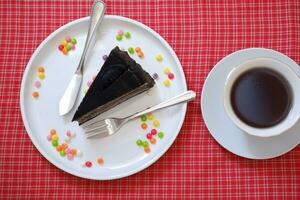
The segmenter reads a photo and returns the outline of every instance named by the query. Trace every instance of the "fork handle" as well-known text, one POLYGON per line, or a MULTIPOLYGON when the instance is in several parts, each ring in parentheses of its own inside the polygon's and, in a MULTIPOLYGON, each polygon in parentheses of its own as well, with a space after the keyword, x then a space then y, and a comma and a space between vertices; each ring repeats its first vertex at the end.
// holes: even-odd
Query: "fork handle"
POLYGON ((145 110, 132 115, 127 119, 130 120, 145 114, 161 109, 167 107, 182 103, 187 102, 194 99, 196 95, 197 94, 193 91, 189 90, 169 99, 152 107, 148 108, 145 110))

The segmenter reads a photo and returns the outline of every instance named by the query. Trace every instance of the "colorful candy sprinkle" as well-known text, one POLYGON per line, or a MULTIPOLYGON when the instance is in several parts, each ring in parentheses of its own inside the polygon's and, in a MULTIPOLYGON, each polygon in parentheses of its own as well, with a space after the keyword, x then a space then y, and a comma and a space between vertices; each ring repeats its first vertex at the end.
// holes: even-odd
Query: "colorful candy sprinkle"
POLYGON ((131 36, 130 32, 126 32, 125 34, 125 38, 127 38, 127 39, 131 38, 131 36))
POLYGON ((170 72, 170 71, 169 67, 164 67, 163 71, 165 74, 169 74, 170 72))
POLYGON ((133 47, 129 47, 128 50, 129 53, 132 54, 134 53, 134 48, 133 47))
POLYGON ((143 141, 140 139, 139 138, 136 142, 136 143, 138 146, 142 146, 143 145, 143 141))
POLYGON ((142 51, 138 51, 140 52, 137 52, 138 57, 143 58, 144 57, 144 53, 142 51))
POLYGON ((62 44, 61 43, 58 47, 58 48, 61 52, 64 48, 64 45, 62 44))
POLYGON ((92 162, 88 161, 86 161, 85 166, 90 168, 91 166, 92 168, 92 162))
POLYGON ((41 82, 39 81, 35 81, 35 83, 34 84, 36 88, 40 88, 41 86, 41 82))
POLYGON ((65 156, 66 154, 67 153, 63 150, 61 150, 60 153, 61 156, 65 156))
POLYGON ((141 121, 143 121, 143 122, 147 121, 147 116, 146 115, 142 115, 141 117, 141 121))
POLYGON ((69 42, 71 41, 71 37, 70 36, 66 36, 65 39, 68 43, 69 42))
POLYGON ((71 138, 69 136, 65 136, 64 139, 65 142, 67 143, 71 141, 71 138))
POLYGON ((73 157, 75 157, 71 154, 67 154, 67 159, 69 160, 73 160, 73 157))
POLYGON ((116 36, 116 40, 121 41, 122 39, 122 35, 117 34, 116 36))
POLYGON ((68 44, 66 44, 65 47, 67 50, 68 51, 72 50, 71 49, 70 45, 68 44))
POLYGON ((59 139, 57 135, 56 134, 51 136, 53 137, 51 138, 53 141, 57 141, 59 139))
POLYGON ((157 120, 156 119, 153 123, 153 124, 155 127, 159 127, 160 125, 159 121, 157 120))
POLYGON ((170 81, 171 80, 168 79, 164 80, 164 85, 167 87, 171 86, 170 85, 170 81))
POLYGON ((39 93, 36 91, 32 93, 32 95, 34 98, 38 98, 39 97, 39 93))
POLYGON ((53 140, 52 143, 52 144, 55 148, 58 144, 58 141, 57 140, 53 140))
POLYGON ((164 133, 161 131, 158 132, 158 137, 161 138, 163 138, 164 137, 164 133))
POLYGON ((71 43, 69 44, 71 48, 72 49, 74 50, 75 49, 75 45, 71 43))
POLYGON ((55 129, 51 129, 50 132, 51 135, 55 135, 56 134, 56 130, 55 129))
POLYGON ((71 133, 72 134, 70 130, 67 130, 66 133, 67 136, 70 137, 71 137, 71 133))
POLYGON ((148 147, 149 145, 150 144, 146 141, 143 141, 143 147, 148 147))
POLYGON ((146 153, 150 153, 151 151, 150 147, 144 147, 144 152, 146 153))
POLYGON ((65 46, 65 45, 69 43, 65 40, 64 40, 60 43, 65 46))
POLYGON ((150 140, 151 145, 152 144, 156 144, 156 140, 153 136, 150 140))
POLYGON ((162 61, 163 59, 162 55, 161 54, 157 54, 155 58, 156 58, 157 61, 162 61))
POLYGON ((69 147, 68 146, 65 150, 67 154, 70 154, 71 148, 69 147))
POLYGON ((174 74, 173 73, 169 73, 168 76, 168 78, 172 80, 174 78, 174 74))
POLYGON ((45 69, 41 66, 38 67, 38 72, 45 72, 45 69))
POLYGON ((68 50, 64 47, 62 51, 64 55, 65 53, 65 56, 68 52, 68 50))
POLYGON ((45 77, 45 73, 44 72, 40 72, 39 71, 38 76, 40 79, 44 79, 45 77))
POLYGON ((147 133, 146 137, 148 138, 146 139, 151 139, 152 138, 152 134, 151 133, 147 133))
POLYGON ((84 90, 83 88, 83 92, 85 95, 88 91, 88 89, 86 87, 84 90))
POLYGON ((101 165, 105 164, 104 163, 104 159, 100 157, 100 158, 97 159, 97 163, 101 165))
POLYGON ((70 152, 72 155, 77 155, 77 150, 75 149, 71 149, 70 152))
POLYGON ((149 120, 153 120, 154 116, 152 113, 149 113, 147 116, 147 117, 149 120))
POLYGON ((124 35, 124 31, 120 29, 119 31, 118 29, 118 33, 117 31, 118 35, 124 35))
POLYGON ((90 79, 87 83, 87 86, 90 87, 91 86, 93 81, 91 80, 90 79))
POLYGON ((141 48, 140 47, 136 47, 135 50, 136 53, 141 52, 141 48))
POLYGON ((47 138, 48 141, 52 141, 52 136, 50 135, 48 135, 47 138))
POLYGON ((83 151, 77 150, 77 156, 81 157, 83 153, 81 152, 83 151))
POLYGON ((59 146, 56 146, 56 150, 59 151, 59 152, 63 150, 62 146, 61 145, 57 145, 59 146))
POLYGON ((142 129, 147 129, 147 127, 148 127, 146 123, 142 123, 141 126, 142 129))
POLYGON ((64 144, 61 144, 63 150, 66 150, 68 148, 68 144, 66 143, 62 143, 64 144))
POLYGON ((157 134, 157 130, 156 129, 152 129, 151 132, 152 135, 156 135, 157 134))
POLYGON ((71 43, 73 44, 77 44, 77 40, 75 38, 71 38, 71 43))

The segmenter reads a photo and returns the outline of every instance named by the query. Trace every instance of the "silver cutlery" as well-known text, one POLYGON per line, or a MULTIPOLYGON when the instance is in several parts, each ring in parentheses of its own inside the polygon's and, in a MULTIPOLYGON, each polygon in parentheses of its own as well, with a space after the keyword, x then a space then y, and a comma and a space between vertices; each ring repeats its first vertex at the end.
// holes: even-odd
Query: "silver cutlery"
POLYGON ((100 0, 96 0, 93 4, 91 10, 89 27, 88 32, 85 43, 84 48, 79 64, 77 68, 62 97, 60 100, 59 105, 59 115, 64 115, 68 113, 72 108, 77 98, 79 90, 81 85, 83 73, 83 68, 87 53, 94 35, 99 26, 103 19, 106 8, 106 4, 104 2, 100 0))
POLYGON ((100 120, 95 118, 81 125, 81 126, 84 130, 87 138, 90 138, 95 136, 99 136, 103 137, 105 136, 112 135, 118 131, 124 124, 133 119, 140 116, 160 109, 189 101, 195 98, 196 94, 194 91, 187 91, 181 94, 180 94, 154 106, 147 109, 124 118, 109 118, 100 120))

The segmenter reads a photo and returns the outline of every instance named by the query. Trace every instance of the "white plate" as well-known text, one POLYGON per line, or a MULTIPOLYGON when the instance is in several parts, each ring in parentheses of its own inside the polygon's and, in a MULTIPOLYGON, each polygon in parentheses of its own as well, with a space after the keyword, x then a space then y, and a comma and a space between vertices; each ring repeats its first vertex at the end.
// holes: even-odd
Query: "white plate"
POLYGON ((228 55, 216 64, 209 74, 205 82, 202 92, 201 105, 202 113, 205 123, 211 134, 219 144, 229 151, 240 156, 252 159, 265 159, 277 157, 289 151, 298 145, 300 141, 300 136, 299 132, 300 128, 300 123, 297 124, 287 132, 281 135, 267 138, 261 138, 249 135, 236 127, 226 114, 223 105, 223 91, 226 77, 232 68, 247 60, 262 57, 267 57, 274 58, 282 62, 288 64, 300 77, 300 68, 292 59, 280 53, 269 49, 255 48, 241 50, 228 55))
POLYGON ((87 31, 89 18, 78 19, 58 29, 45 39, 33 54, 25 70, 20 91, 20 98, 22 117, 27 131, 33 143, 45 158, 59 168, 71 174, 84 178, 102 180, 121 178, 135 173, 149 166, 162 156, 171 145, 177 136, 183 123, 186 111, 186 104, 174 106, 154 113, 154 117, 161 123, 159 129, 165 133, 163 140, 157 137, 157 143, 151 146, 151 153, 146 154, 143 148, 138 147, 135 143, 138 138, 146 140, 146 134, 153 126, 148 119, 148 127, 147 131, 140 129, 141 120, 137 119, 128 123, 115 135, 101 139, 86 140, 81 128, 75 123, 70 123, 72 117, 84 94, 82 89, 87 88, 86 83, 99 70, 103 63, 102 55, 109 53, 117 44, 120 48, 136 47, 140 46, 146 56, 142 60, 135 54, 131 56, 147 70, 151 75, 156 72, 160 78, 153 89, 149 92, 138 96, 116 107, 104 115, 117 116, 123 116, 147 107, 186 91, 186 82, 182 67, 175 53, 161 36, 145 25, 127 18, 116 16, 106 16, 98 31, 96 44, 90 52, 85 66, 83 82, 79 97, 72 111, 64 117, 58 116, 58 103, 79 62, 87 31), (66 130, 76 131, 76 137, 72 139, 69 145, 83 152, 83 156, 70 161, 65 157, 61 157, 56 150, 46 138, 51 128, 56 128, 61 142, 66 130), (58 45, 67 35, 76 38, 78 42, 74 51, 70 51, 67 56, 62 54, 58 49, 58 45), (30 95, 35 90, 34 83, 37 79, 37 66, 44 66, 46 78, 41 81, 42 85, 39 90, 40 96, 37 100, 30 95), (169 66, 175 77, 168 89, 162 83, 167 77, 163 72, 163 66, 169 66), (131 39, 124 39, 120 42, 115 39, 118 29, 131 32, 131 39), (163 62, 156 61, 155 56, 158 52, 163 55, 163 62), (93 166, 89 168, 81 166, 86 161, 92 161, 93 166), (95 161, 99 156, 104 158, 104 165, 100 165, 95 161))

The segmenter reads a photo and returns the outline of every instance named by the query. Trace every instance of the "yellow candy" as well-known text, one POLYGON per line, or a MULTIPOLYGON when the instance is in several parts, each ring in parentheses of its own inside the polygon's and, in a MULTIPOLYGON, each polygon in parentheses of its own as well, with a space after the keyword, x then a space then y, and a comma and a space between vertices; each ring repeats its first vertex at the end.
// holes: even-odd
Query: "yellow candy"
POLYGON ((162 61, 163 59, 162 55, 161 54, 157 54, 156 57, 157 62, 158 61, 162 61))
POLYGON ((164 85, 167 87, 171 86, 170 85, 170 81, 171 80, 167 79, 164 81, 164 85))
POLYGON ((152 120, 154 117, 152 113, 151 113, 147 115, 147 118, 150 120, 152 120))
POLYGON ((170 69, 167 67, 166 66, 163 70, 163 71, 165 74, 169 74, 170 73, 170 69))
POLYGON ((84 93, 85 94, 86 94, 88 90, 86 87, 83 91, 84 93))
POLYGON ((52 135, 51 139, 53 140, 51 141, 57 141, 59 139, 57 135, 55 134, 56 135, 52 135))
POLYGON ((65 40, 64 40, 60 43, 65 46, 66 45, 69 43, 65 40))
POLYGON ((160 125, 159 121, 157 120, 156 119, 153 123, 153 124, 155 127, 159 127, 160 125))
POLYGON ((45 77, 45 73, 41 72, 40 73, 39 71, 38 76, 40 79, 44 79, 45 77))

